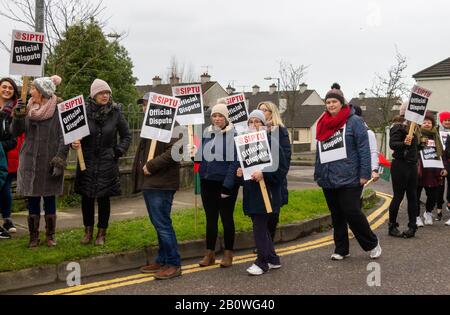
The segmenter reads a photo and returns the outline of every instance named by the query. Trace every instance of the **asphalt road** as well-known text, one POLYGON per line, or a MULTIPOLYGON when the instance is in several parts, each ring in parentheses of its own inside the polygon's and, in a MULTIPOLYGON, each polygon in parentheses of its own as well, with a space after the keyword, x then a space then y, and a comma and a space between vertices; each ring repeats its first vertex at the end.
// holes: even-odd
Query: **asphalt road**
MULTIPOLYGON (((297 241, 278 245, 277 249, 282 255, 282 268, 257 277, 248 276, 245 270, 252 262, 253 258, 250 251, 236 252, 238 262, 228 269, 215 268, 201 269, 196 266, 197 260, 183 261, 184 268, 182 277, 165 281, 158 281, 148 276, 140 275, 138 270, 118 273, 84 279, 80 288, 69 288, 61 284, 40 287, 14 292, 14 294, 58 294, 141 295, 227 295, 326 294, 351 295, 360 294, 368 295, 376 294, 450 294, 450 266, 448 262, 450 257, 450 227, 445 226, 444 221, 438 222, 431 226, 421 228, 413 239, 398 239, 387 236, 387 206, 389 199, 384 199, 378 204, 379 214, 371 216, 371 223, 378 235, 383 252, 379 260, 371 260, 353 238, 351 242, 351 256, 343 261, 331 261, 330 256, 334 248, 330 237, 331 231, 315 234, 297 241)), ((389 194, 391 190, 390 184, 379 182, 371 188, 389 194)), ((403 205, 400 214, 400 230, 406 229, 406 211, 403 205)), ((445 211, 443 219, 448 219, 450 215, 445 211)))

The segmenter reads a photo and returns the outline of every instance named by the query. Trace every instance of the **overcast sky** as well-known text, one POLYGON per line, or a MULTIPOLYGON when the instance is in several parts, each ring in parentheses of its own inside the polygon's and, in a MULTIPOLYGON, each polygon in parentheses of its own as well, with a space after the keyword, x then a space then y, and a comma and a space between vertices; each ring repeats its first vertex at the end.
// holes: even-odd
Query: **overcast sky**
MULTIPOLYGON (((323 0, 305 1, 283 0, 229 0, 225 1, 207 0, 166 0, 160 1, 124 0, 105 0, 106 16, 110 18, 107 31, 127 32, 128 36, 122 42, 129 52, 134 64, 134 72, 139 84, 149 84, 155 75, 164 76, 168 70, 170 60, 173 55, 187 67, 191 66, 197 76, 207 69, 201 66, 210 66, 209 72, 213 80, 218 80, 225 88, 231 81, 236 89, 250 91, 253 84, 258 84, 265 91, 272 82, 263 80, 268 76, 278 77, 278 62, 282 60, 297 65, 310 65, 304 80, 310 88, 316 89, 323 98, 333 81, 339 82, 346 97, 351 98, 372 85, 376 73, 385 74, 390 66, 395 63, 396 48, 409 59, 406 74, 409 78, 415 73, 450 56, 450 21, 448 17, 450 2, 445 0, 410 0, 406 1, 370 0, 323 0)), ((11 30, 15 28, 24 29, 19 25, 1 18, 2 31, 0 39, 9 42, 11 30)), ((9 57, 4 50, 0 50, 0 75, 7 75, 9 57)))

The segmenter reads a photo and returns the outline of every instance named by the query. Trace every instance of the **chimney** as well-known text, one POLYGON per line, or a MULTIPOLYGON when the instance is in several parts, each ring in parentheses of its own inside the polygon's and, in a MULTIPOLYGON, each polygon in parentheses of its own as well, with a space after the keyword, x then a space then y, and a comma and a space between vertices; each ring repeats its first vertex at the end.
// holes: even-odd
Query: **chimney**
POLYGON ((229 84, 226 89, 227 93, 230 95, 235 92, 235 89, 229 84))
POLYGON ((180 79, 177 75, 173 74, 169 79, 170 80, 170 84, 172 85, 176 85, 180 83, 180 79))
POLYGON ((299 90, 302 95, 305 91, 306 91, 308 86, 306 85, 308 84, 303 83, 299 86, 299 90))
POLYGON ((359 94, 359 100, 364 100, 365 98, 365 94, 366 93, 362 92, 360 93, 359 94))
POLYGON ((271 95, 275 93, 276 91, 277 93, 277 85, 273 84, 268 88, 270 88, 269 93, 271 95))
POLYGON ((259 93, 260 91, 260 87, 257 85, 256 85, 252 87, 253 91, 252 94, 255 95, 259 93))
POLYGON ((153 87, 155 87, 159 85, 161 85, 162 80, 159 76, 155 76, 152 80, 153 80, 153 87))
POLYGON ((207 73, 203 73, 200 78, 201 78, 201 83, 204 84, 208 82, 210 82, 211 76, 207 73))

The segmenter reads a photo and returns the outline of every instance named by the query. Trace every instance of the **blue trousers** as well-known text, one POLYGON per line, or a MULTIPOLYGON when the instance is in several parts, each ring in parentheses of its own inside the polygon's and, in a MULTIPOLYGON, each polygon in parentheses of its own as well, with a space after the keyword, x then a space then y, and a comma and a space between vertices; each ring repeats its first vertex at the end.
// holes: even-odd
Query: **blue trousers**
POLYGON ((155 262, 163 265, 167 265, 176 267, 181 266, 181 259, 178 250, 176 235, 174 231, 170 214, 171 214, 173 199, 175 191, 171 190, 160 190, 153 189, 149 190, 144 190, 143 193, 150 220, 156 230, 159 244, 158 256, 155 262))

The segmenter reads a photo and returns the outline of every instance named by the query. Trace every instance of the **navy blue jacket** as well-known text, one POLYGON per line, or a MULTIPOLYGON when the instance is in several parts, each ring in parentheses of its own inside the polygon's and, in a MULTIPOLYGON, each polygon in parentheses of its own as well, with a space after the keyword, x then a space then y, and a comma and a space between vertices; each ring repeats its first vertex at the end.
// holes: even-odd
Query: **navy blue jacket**
MULTIPOLYGON (((203 132, 202 147, 202 151, 197 151, 202 154, 199 172, 201 180, 207 180, 221 182, 226 191, 232 190, 235 185, 235 181, 237 166, 235 162, 237 161, 237 153, 235 147, 234 138, 236 134, 234 127, 229 126, 223 130, 215 130, 211 125, 203 132)), ((200 161, 199 156, 195 160, 200 161)))
POLYGON ((353 109, 347 122, 345 135, 347 158, 341 160, 323 164, 320 163, 319 151, 318 147, 319 143, 317 145, 316 161, 315 168, 314 179, 320 187, 326 189, 349 188, 360 186, 360 179, 363 178, 369 180, 371 177, 371 160, 370 149, 367 130, 362 119, 354 114, 354 109, 353 109))
MULTIPOLYGON (((289 171, 291 161, 292 149, 290 141, 288 129, 284 127, 279 127, 278 129, 277 127, 279 134, 279 141, 280 145, 283 150, 287 163, 287 167, 289 171)), ((282 201, 281 206, 287 205, 288 203, 288 189, 287 174, 286 177, 284 181, 283 180, 282 191, 282 201)))
MULTIPOLYGON (((272 149, 272 142, 274 148, 278 148, 278 167, 276 167, 276 161, 273 167, 264 169, 263 174, 268 192, 272 207, 273 213, 279 213, 282 205, 282 187, 288 171, 288 163, 283 148, 275 142, 271 141, 271 137, 268 137, 270 146, 272 149)), ((243 210, 246 215, 267 214, 267 212, 260 187, 260 184, 252 180, 243 181, 243 210)), ((275 162, 276 157, 272 152, 273 157, 275 162)))

